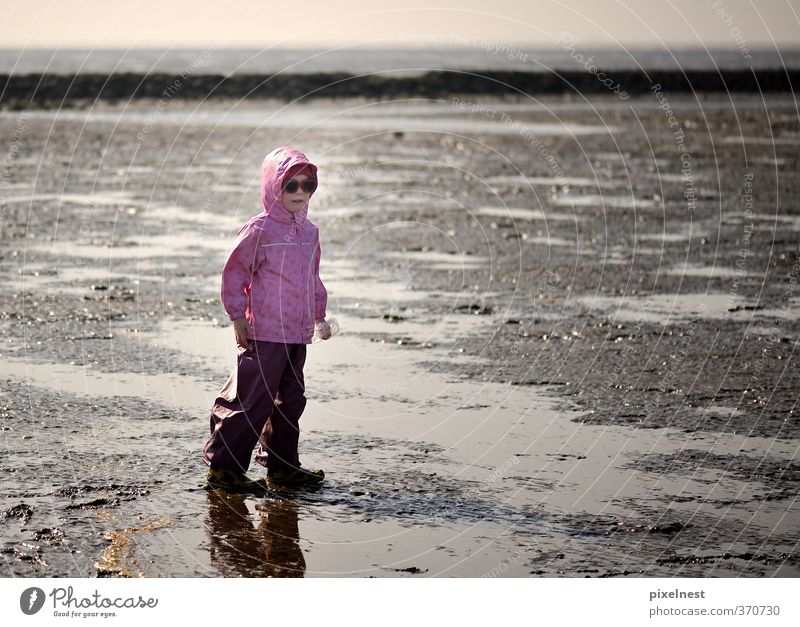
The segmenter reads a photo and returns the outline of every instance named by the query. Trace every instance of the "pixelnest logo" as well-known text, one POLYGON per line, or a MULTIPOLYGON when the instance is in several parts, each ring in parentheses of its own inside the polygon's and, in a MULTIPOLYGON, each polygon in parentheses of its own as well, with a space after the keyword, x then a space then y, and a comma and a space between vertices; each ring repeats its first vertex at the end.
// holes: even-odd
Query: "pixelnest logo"
POLYGON ((20 607, 22 612, 27 615, 34 615, 42 609, 45 601, 45 594, 43 590, 37 587, 32 587, 23 591, 20 597, 20 607))

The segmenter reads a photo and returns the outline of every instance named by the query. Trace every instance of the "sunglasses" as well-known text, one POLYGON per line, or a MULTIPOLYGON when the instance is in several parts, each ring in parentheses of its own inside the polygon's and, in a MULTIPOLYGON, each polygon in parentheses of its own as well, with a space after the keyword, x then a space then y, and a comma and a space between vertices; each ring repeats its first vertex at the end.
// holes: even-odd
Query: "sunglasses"
POLYGON ((306 193, 312 193, 316 188, 316 182, 312 179, 306 179, 301 182, 295 179, 292 179, 286 183, 283 188, 286 192, 292 194, 296 193, 300 189, 306 193))

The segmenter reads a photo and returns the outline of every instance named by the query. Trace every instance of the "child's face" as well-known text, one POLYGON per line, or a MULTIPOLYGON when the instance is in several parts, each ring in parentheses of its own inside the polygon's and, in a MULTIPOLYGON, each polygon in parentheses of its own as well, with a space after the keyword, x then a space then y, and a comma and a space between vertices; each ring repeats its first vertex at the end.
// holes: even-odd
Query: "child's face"
POLYGON ((305 174, 299 174, 294 176, 289 180, 285 181, 282 193, 282 202, 285 208, 293 213, 300 211, 307 204, 313 189, 304 192, 304 181, 307 187, 309 182, 314 183, 313 178, 305 174), (294 192, 289 191, 292 187, 296 188, 294 192))

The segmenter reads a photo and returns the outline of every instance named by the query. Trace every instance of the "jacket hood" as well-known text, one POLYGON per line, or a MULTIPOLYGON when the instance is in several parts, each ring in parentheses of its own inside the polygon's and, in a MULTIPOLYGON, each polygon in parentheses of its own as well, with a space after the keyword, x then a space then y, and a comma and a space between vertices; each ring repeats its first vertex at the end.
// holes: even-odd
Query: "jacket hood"
POLYGON ((289 223, 296 222, 301 224, 305 221, 308 211, 308 202, 300 210, 294 214, 295 218, 292 218, 292 212, 285 208, 282 202, 282 193, 283 183, 287 173, 296 166, 307 166, 317 180, 317 167, 301 152, 295 148, 283 146, 275 149, 266 155, 262 164, 262 183, 261 188, 263 205, 266 214, 279 221, 289 223))

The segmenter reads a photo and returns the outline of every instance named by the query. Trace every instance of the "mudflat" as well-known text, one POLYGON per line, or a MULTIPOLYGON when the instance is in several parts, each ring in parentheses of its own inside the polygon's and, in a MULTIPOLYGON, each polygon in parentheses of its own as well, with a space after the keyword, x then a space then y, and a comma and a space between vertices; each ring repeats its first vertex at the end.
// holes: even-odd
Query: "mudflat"
POLYGON ((5 576, 798 576, 799 572, 798 358, 800 249, 800 125, 792 96, 652 93, 635 97, 459 98, 431 101, 318 100, 311 104, 254 101, 98 103, 83 109, 0 112, 0 130, 9 143, 3 171, 0 306, 1 548, 5 576), (322 275, 340 335, 309 348, 301 459, 326 471, 327 481, 319 490, 246 497, 206 491, 201 453, 208 430, 208 409, 236 360, 233 336, 218 299, 220 269, 239 226, 260 210, 259 167, 264 154, 277 145, 296 145, 319 165, 320 185, 308 214, 322 230, 322 275))

